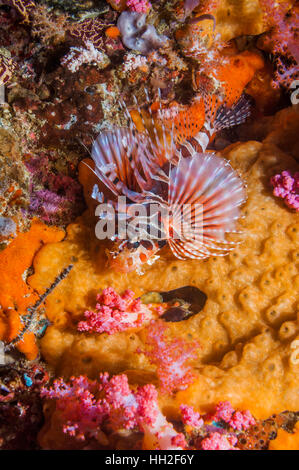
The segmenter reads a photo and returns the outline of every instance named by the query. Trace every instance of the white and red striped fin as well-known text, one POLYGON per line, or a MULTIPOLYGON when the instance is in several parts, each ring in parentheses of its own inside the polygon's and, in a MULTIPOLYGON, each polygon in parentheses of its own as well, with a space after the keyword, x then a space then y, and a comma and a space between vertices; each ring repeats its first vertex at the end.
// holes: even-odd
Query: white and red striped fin
MULTIPOLYGON (((174 123, 170 131, 166 132, 165 126, 163 122, 159 123, 154 119, 151 108, 151 101, 149 97, 148 90, 144 89, 147 103, 147 107, 145 111, 149 118, 148 122, 144 117, 144 113, 139 104, 137 99, 134 95, 133 98, 134 102, 144 129, 144 133, 149 139, 151 146, 152 153, 154 156, 154 162, 162 169, 167 162, 171 162, 174 165, 178 163, 178 157, 175 151, 176 149, 174 137, 174 123)), ((137 129, 135 124, 125 103, 122 100, 121 105, 129 122, 130 129, 137 129)), ((159 89, 158 92, 159 100, 158 102, 161 110, 161 94, 159 89)), ((161 176, 164 177, 163 172, 161 172, 161 176)))
POLYGON ((111 131, 106 131, 101 133, 94 142, 92 149, 91 155, 95 163, 95 169, 94 171, 101 181, 116 195, 125 195, 129 197, 133 200, 143 191, 147 190, 151 187, 153 178, 155 174, 159 169, 150 150, 150 142, 148 138, 142 134, 137 133, 135 130, 124 128, 117 128, 111 131))
POLYGON ((240 99, 232 106, 228 107, 224 104, 219 107, 217 111, 213 127, 214 127, 216 132, 223 129, 232 127, 244 123, 251 113, 251 107, 249 99, 243 94, 240 99))
MULTIPOLYGON (((205 154, 197 154, 180 160, 179 165, 171 170, 168 205, 170 210, 175 214, 176 226, 181 215, 181 223, 187 223, 187 228, 183 229, 181 236, 177 239, 170 236, 168 241, 171 249, 176 256, 181 259, 193 258, 195 259, 213 256, 225 255, 236 246, 237 242, 228 241, 226 237, 228 233, 237 233, 236 224, 240 214, 240 207, 245 201, 245 191, 243 182, 227 161, 211 153, 205 154), (186 218, 182 208, 188 203, 187 211, 190 215, 190 219, 186 218), (191 230, 187 229, 191 222, 191 230)), ((175 226, 173 231, 177 231, 175 226)))

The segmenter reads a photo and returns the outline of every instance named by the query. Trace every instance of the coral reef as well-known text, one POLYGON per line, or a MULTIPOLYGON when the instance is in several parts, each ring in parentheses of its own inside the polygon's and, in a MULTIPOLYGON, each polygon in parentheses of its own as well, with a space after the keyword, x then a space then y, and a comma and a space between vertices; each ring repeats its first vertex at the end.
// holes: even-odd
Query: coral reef
POLYGON ((43 422, 42 401, 40 395, 41 386, 45 386, 49 379, 48 372, 40 365, 34 365, 29 367, 21 363, 17 365, 0 367, 0 450, 12 450, 16 449, 25 450, 34 450, 38 449, 37 436, 39 429, 43 422))
POLYGON ((39 434, 39 441, 43 448, 52 449, 53 445, 78 449, 122 448, 123 442, 120 434, 126 429, 126 442, 130 449, 173 450, 222 450, 257 449, 266 448, 276 437, 277 433, 288 426, 288 436, 292 433, 299 416, 273 416, 267 421, 256 422, 248 410, 243 411, 233 409, 229 402, 218 403, 213 413, 200 415, 192 408, 181 404, 182 421, 173 423, 165 417, 159 405, 157 391, 154 386, 149 384, 130 388, 126 374, 110 377, 106 373, 100 375, 99 379, 94 381, 88 380, 85 376, 73 377, 67 383, 61 379, 55 381, 50 389, 43 388, 41 394, 49 400, 55 400, 50 424, 39 434), (263 440, 257 433, 259 426, 263 432, 263 440))
POLYGON ((298 369, 299 365, 298 268, 299 199, 298 92, 298 6, 296 0, 160 0, 80 0, 2 0, 0 9, 0 345, 4 363, 0 364, 0 449, 5 449, 248 450, 299 449, 298 369), (173 202, 199 202, 204 209, 201 239, 173 242, 177 226, 159 218, 157 225, 168 233, 162 240, 143 239, 155 222, 142 225, 138 238, 99 240, 96 235, 96 223, 106 221, 103 212, 94 212, 101 201, 115 207, 117 195, 130 195, 123 217, 131 216, 128 208, 134 202, 157 202, 164 207, 173 202))
POLYGON ((280 123, 284 122, 284 131, 280 134, 281 124, 277 126, 277 134, 270 133, 264 142, 250 142, 235 144, 225 151, 225 156, 246 178, 248 199, 243 211, 242 229, 246 235, 244 242, 227 257, 209 259, 205 262, 175 260, 165 247, 154 266, 145 266, 143 277, 129 272, 125 277, 112 270, 104 269, 106 243, 95 240, 93 229, 93 219, 88 212, 67 228, 67 238, 61 243, 44 247, 34 261, 35 273, 28 282, 36 289, 41 292, 53 278, 75 257, 76 261, 72 273, 47 301, 47 314, 52 323, 41 342, 42 352, 47 361, 61 374, 67 376, 79 373, 94 377, 99 369, 113 373, 129 370, 145 371, 159 383, 155 370, 144 354, 136 355, 136 349, 146 350, 146 328, 136 332, 121 332, 109 335, 84 336, 69 326, 71 322, 81 320, 86 308, 92 309, 95 296, 99 289, 112 286, 119 292, 132 288, 137 295, 150 291, 164 292, 182 285, 195 285, 207 295, 207 301, 200 313, 184 321, 169 323, 169 341, 182 338, 187 341, 199 339, 197 366, 194 372, 196 378, 186 391, 178 391, 174 402, 194 405, 195 399, 200 411, 214 402, 230 400, 234 407, 241 403, 257 417, 262 419, 291 407, 297 410, 295 365, 289 361, 292 354, 291 344, 298 334, 296 307, 296 293, 298 273, 296 262, 297 215, 290 211, 273 196, 270 178, 287 168, 292 172, 296 172, 297 162, 289 153, 297 144, 296 135, 288 132, 288 128, 293 126, 293 109, 287 109, 280 113, 280 123), (280 394, 281 387, 289 390, 284 399, 280 394), (42 274, 45 263, 49 270, 47 274, 42 274), (260 374, 253 374, 253 370, 259 370, 260 374), (285 144, 285 135, 289 136, 285 144))

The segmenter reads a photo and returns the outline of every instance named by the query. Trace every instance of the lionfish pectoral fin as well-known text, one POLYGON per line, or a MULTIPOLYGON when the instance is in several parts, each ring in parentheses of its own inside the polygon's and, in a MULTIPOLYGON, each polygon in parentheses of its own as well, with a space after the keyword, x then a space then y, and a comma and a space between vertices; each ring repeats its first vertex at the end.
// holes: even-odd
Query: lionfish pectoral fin
POLYGON ((219 107, 216 114, 215 120, 213 124, 216 132, 223 129, 232 127, 244 123, 251 113, 251 107, 249 99, 243 94, 240 99, 231 107, 228 107, 224 104, 219 107))
POLYGON ((226 239, 227 234, 236 232, 236 226, 240 213, 239 209, 245 200, 245 192, 242 180, 225 160, 215 155, 216 154, 195 154, 192 158, 188 157, 181 160, 178 166, 172 169, 170 176, 168 205, 176 218, 172 225, 176 229, 176 233, 183 233, 179 238, 170 237, 169 244, 175 256, 181 259, 191 258, 196 259, 206 258, 213 255, 217 256, 226 254, 236 246, 235 242, 226 239), (183 231, 179 230, 183 226, 183 231))

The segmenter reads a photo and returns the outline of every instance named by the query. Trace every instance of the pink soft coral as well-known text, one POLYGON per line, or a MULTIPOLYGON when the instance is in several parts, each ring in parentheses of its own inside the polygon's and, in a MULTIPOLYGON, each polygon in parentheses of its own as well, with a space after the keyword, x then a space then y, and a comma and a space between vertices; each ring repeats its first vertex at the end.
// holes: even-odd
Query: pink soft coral
POLYGON ((80 440, 86 440, 92 438, 96 438, 104 423, 113 431, 118 431, 124 429, 135 429, 144 433, 144 448, 169 450, 170 449, 183 449, 187 445, 183 435, 176 432, 171 423, 169 423, 161 412, 158 403, 158 392, 151 383, 132 391, 128 383, 128 377, 124 374, 115 376, 109 379, 108 373, 100 374, 99 382, 90 380, 83 376, 70 378, 70 383, 66 383, 63 379, 55 380, 52 388, 42 390, 42 397, 56 400, 56 409, 60 412, 63 423, 63 432, 80 440))
POLYGON ((286 170, 281 173, 276 175, 271 178, 271 183, 274 187, 273 194, 277 197, 283 198, 287 206, 292 209, 299 211, 299 172, 296 172, 293 177, 290 171, 286 170))
POLYGON ((186 388, 194 379, 194 375, 191 368, 188 364, 189 361, 197 357, 197 350, 199 346, 198 342, 188 343, 181 338, 176 338, 170 341, 165 334, 167 327, 163 322, 159 321, 152 322, 148 328, 146 343, 149 349, 145 351, 138 351, 143 353, 148 356, 151 362, 157 366, 157 374, 159 378, 160 386, 162 392, 170 393, 176 390, 181 390, 186 388))
POLYGON ((235 411, 230 421, 229 420, 229 425, 234 429, 239 431, 240 430, 246 430, 250 428, 252 426, 256 424, 256 422, 249 410, 244 410, 246 411, 235 411))
POLYGON ((281 85, 289 89, 293 81, 299 78, 298 69, 299 52, 298 41, 299 19, 299 11, 295 8, 290 8, 289 2, 278 2, 275 0, 259 0, 264 14, 265 23, 270 29, 269 33, 263 38, 264 44, 273 54, 275 66, 273 86, 277 87, 281 85))
POLYGON ((213 421, 217 421, 221 420, 228 424, 231 428, 238 430, 245 430, 256 423, 249 410, 241 411, 236 411, 227 400, 224 402, 219 402, 214 413, 211 418, 213 421))
POLYGON ((106 288, 97 298, 96 311, 88 311, 84 312, 85 320, 78 323, 78 331, 102 333, 106 332, 109 334, 113 334, 117 332, 123 331, 129 328, 134 328, 142 326, 144 322, 152 319, 152 312, 146 305, 141 303, 140 299, 134 299, 134 292, 127 290, 120 297, 113 288, 106 288))
POLYGON ((194 411, 193 407, 186 405, 182 404, 180 407, 182 418, 182 420, 184 424, 192 427, 199 428, 203 426, 204 425, 204 421, 201 417, 199 413, 194 411))
POLYGON ((126 6, 132 11, 139 13, 146 13, 151 7, 151 3, 146 0, 127 0, 126 6))
POLYGON ((229 436, 223 435, 217 432, 214 432, 204 439, 202 440, 201 444, 201 448, 204 450, 237 450, 235 446, 237 442, 237 438, 234 436, 229 436))
POLYGON ((71 437, 92 445, 104 432, 108 436, 123 430, 137 431, 143 434, 142 448, 154 450, 238 450, 238 435, 240 430, 246 430, 256 422, 249 411, 234 410, 229 402, 221 402, 217 405, 214 414, 201 415, 190 406, 184 404, 180 406, 183 424, 190 426, 191 430, 185 427, 185 435, 177 431, 162 412, 158 402, 158 392, 154 385, 150 384, 139 387, 130 387, 127 376, 123 374, 109 378, 108 372, 99 375, 99 380, 93 381, 84 376, 72 377, 68 383, 61 379, 55 380, 51 389, 42 388, 41 396, 45 398, 55 400, 56 406, 56 423, 60 421, 64 433, 71 437), (215 430, 215 422, 218 422, 220 429, 215 430))
POLYGON ((41 392, 41 396, 47 398, 56 400, 56 408, 60 411, 64 421, 63 428, 63 432, 80 440, 84 440, 88 437, 96 437, 100 426, 104 419, 108 416, 109 410, 108 404, 104 400, 97 401, 95 395, 98 390, 98 386, 95 381, 91 381, 83 376, 71 378, 69 383, 65 383, 63 379, 59 379, 54 381, 53 387, 48 390, 44 388, 41 392))

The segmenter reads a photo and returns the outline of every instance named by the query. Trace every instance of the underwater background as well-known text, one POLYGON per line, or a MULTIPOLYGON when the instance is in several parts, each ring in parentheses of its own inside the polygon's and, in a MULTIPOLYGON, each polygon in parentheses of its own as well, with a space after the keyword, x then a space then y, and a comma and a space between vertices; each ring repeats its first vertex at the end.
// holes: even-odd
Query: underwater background
POLYGON ((85 0, 0 0, 0 449, 201 450, 275 450, 299 448, 299 74, 299 3, 294 0, 85 0), (137 204, 146 214, 137 230, 132 231, 133 211, 137 204), (104 239, 98 235, 112 223, 113 233, 104 239), (183 225, 188 219, 195 231, 183 225), (151 205, 157 207, 148 219, 151 205), (200 222, 195 218, 200 205, 200 222), (152 238, 153 229, 160 235, 152 238))

